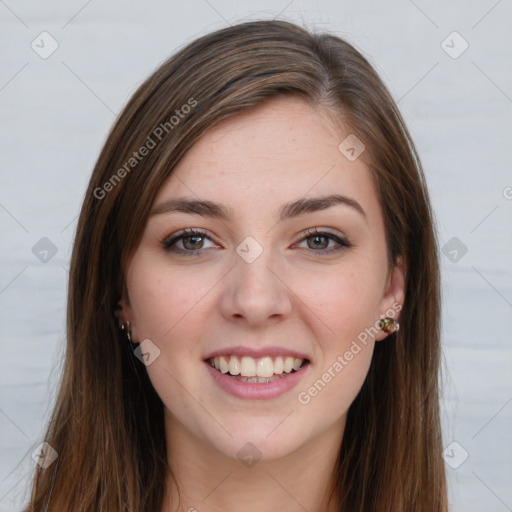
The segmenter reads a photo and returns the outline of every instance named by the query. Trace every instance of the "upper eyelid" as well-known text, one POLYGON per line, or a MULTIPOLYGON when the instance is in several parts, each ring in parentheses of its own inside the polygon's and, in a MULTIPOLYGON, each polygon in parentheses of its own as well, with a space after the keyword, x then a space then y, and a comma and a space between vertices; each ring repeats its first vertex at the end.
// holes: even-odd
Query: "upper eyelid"
MULTIPOLYGON (((177 232, 170 235, 168 235, 163 239, 166 240, 175 239, 179 237, 193 236, 196 234, 200 234, 212 239, 216 238, 207 231, 203 228, 184 228, 184 229, 176 231, 177 232)), ((329 234, 343 238, 347 236, 342 232, 335 232, 329 231, 334 228, 313 227, 311 228, 307 228, 300 232, 297 236, 303 237, 308 236, 312 236, 316 234, 329 234)))
MULTIPOLYGON (((208 233, 208 231, 201 228, 185 228, 173 234, 166 237, 162 240, 162 245, 171 247, 173 245, 184 238, 200 235, 204 236, 214 243, 216 243, 215 238, 208 233)), ((339 244, 335 239, 336 237, 348 245, 352 245, 344 233, 336 233, 329 230, 333 228, 312 227, 304 230, 298 235, 300 237, 293 244, 301 242, 313 236, 322 236, 329 235, 333 236, 332 240, 339 244)), ((192 251, 184 251, 187 252, 194 252, 192 251)), ((199 251, 203 249, 198 249, 199 251)))
POLYGON ((214 241, 212 236, 206 231, 201 228, 185 228, 169 235, 167 235, 162 239, 162 243, 165 244, 169 242, 174 242, 179 240, 183 238, 190 237, 198 235, 201 235, 210 239, 214 241))

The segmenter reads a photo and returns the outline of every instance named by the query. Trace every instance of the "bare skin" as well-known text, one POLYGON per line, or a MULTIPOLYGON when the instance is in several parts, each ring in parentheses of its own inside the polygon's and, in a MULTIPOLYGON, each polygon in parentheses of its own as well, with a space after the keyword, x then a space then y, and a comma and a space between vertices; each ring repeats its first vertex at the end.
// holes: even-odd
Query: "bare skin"
POLYGON ((205 135, 180 162, 155 199, 154 207, 179 197, 212 201, 231 209, 232 219, 220 219, 194 213, 162 212, 150 216, 142 239, 128 267, 126 278, 128 294, 121 302, 120 320, 130 322, 134 342, 149 339, 161 352, 146 370, 165 407, 168 460, 180 486, 181 506, 176 504, 177 494, 170 480, 163 512, 188 511, 212 512, 278 510, 320 512, 336 510, 336 499, 328 504, 326 496, 343 435, 347 412, 368 372, 375 342, 387 337, 382 330, 354 349, 356 337, 404 300, 404 270, 400 261, 389 273, 382 213, 369 168, 360 157, 351 163, 337 147, 350 132, 344 133, 323 114, 297 98, 281 97, 228 120, 205 135), (305 354, 309 362, 296 386, 273 398, 255 399, 235 397, 217 384, 205 359, 209 353, 237 346, 261 350, 278 347, 285 353, 292 350, 305 354), (279 211, 285 203, 337 194, 351 201, 280 220, 279 211), (165 250, 161 243, 187 227, 205 232, 177 240, 165 250), (249 263, 236 250, 245 239, 248 252, 263 251, 249 263), (259 460, 248 467, 241 459, 244 454, 259 460), (325 384, 319 391, 308 392, 320 378, 325 384), (341 240, 307 232, 316 228, 341 240), (348 360, 343 354, 354 353, 348 360))

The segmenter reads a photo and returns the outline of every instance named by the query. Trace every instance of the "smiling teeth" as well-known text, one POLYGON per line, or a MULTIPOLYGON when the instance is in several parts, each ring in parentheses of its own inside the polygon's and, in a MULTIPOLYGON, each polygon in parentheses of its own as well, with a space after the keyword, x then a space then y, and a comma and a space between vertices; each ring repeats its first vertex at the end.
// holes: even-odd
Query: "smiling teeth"
MULTIPOLYGON (((208 359, 210 364, 222 373, 228 373, 233 376, 238 376, 251 378, 261 377, 263 382, 268 382, 268 379, 281 374, 299 370, 305 360, 288 356, 279 356, 275 358, 265 357, 257 359, 247 356, 241 358, 234 356, 221 356, 208 359)), ((259 382, 259 380, 253 382, 259 382)))

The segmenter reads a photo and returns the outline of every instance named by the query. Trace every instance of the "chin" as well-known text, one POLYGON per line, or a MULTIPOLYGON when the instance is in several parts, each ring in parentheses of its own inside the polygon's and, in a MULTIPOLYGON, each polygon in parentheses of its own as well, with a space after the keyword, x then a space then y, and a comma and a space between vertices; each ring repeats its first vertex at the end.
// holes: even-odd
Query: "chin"
POLYGON ((302 435, 300 440, 290 433, 301 429, 295 427, 291 430, 290 425, 284 426, 287 420, 282 421, 287 415, 260 423, 258 419, 253 419, 252 422, 246 421, 239 425, 231 425, 228 429, 233 437, 225 436, 210 440, 211 445, 218 451, 227 457, 237 459, 243 462, 245 456, 264 461, 273 461, 287 456, 300 448, 307 441, 302 435))

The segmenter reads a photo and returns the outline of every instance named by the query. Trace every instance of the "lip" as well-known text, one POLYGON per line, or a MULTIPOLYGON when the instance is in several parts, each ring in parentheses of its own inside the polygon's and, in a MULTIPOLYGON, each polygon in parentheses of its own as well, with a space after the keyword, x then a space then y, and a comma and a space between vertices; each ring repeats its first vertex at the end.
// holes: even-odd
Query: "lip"
POLYGON ((211 358, 222 356, 234 355, 238 357, 242 357, 246 356, 254 358, 262 358, 266 356, 272 357, 285 356, 291 356, 300 359, 308 359, 311 363, 311 358, 307 355, 285 347, 264 347, 256 349, 242 346, 236 346, 217 350, 207 354, 203 359, 206 361, 211 358))
MULTIPOLYGON (((297 385, 308 372, 310 364, 309 362, 304 365, 298 370, 283 377, 278 380, 267 383, 248 383, 240 381, 220 372, 210 365, 209 361, 205 361, 206 366, 215 383, 222 389, 233 396, 243 399, 270 399, 275 398, 287 392, 297 385)), ((270 355, 267 351, 265 354, 270 355)), ((246 351, 244 355, 248 355, 246 351)))

